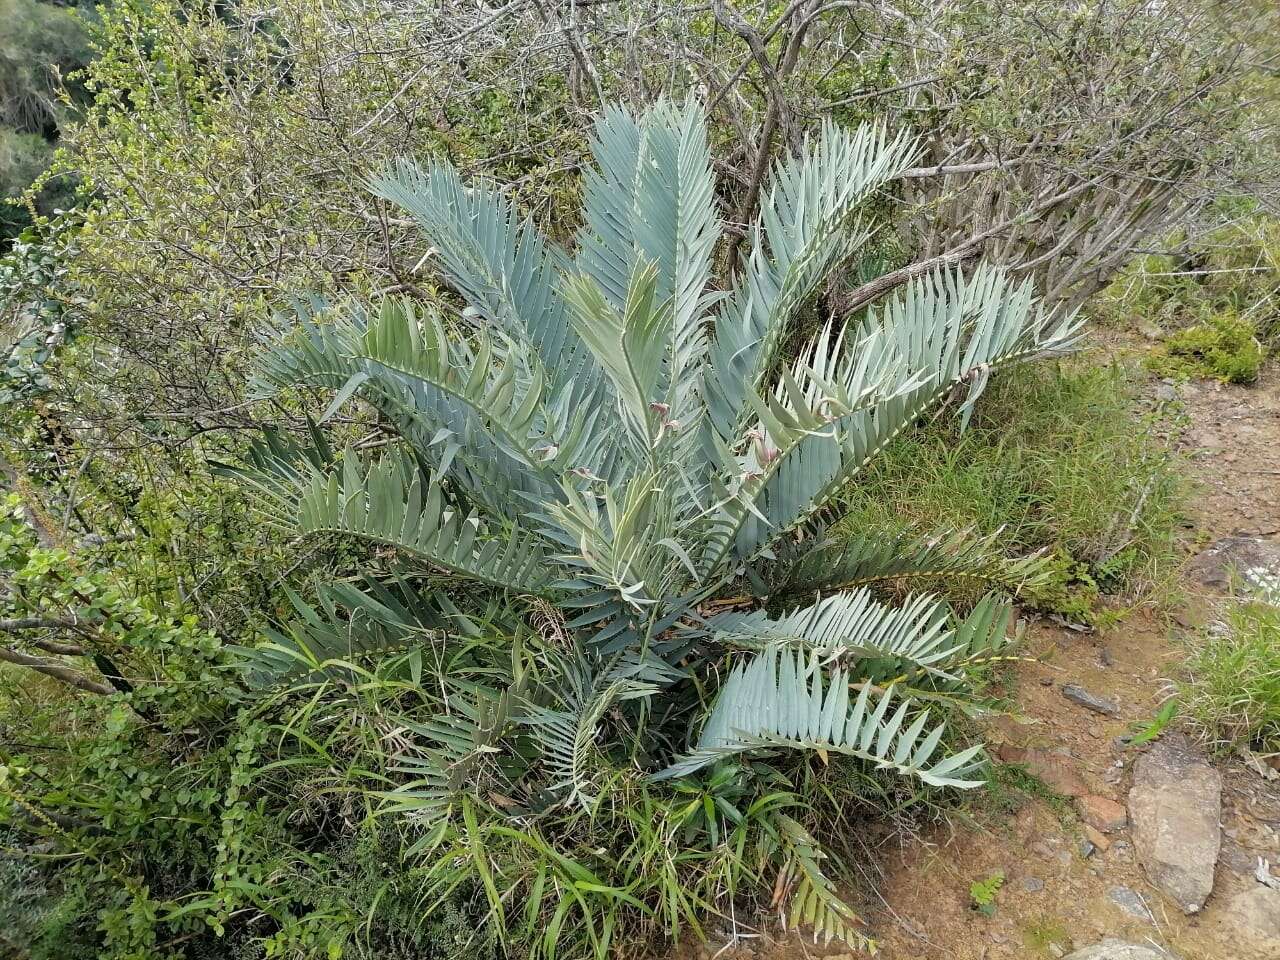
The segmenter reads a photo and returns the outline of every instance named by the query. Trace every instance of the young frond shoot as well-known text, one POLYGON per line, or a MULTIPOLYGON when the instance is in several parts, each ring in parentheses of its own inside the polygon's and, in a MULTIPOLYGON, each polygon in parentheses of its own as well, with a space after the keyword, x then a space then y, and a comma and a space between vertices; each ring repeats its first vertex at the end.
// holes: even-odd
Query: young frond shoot
MULTIPOLYGON (((918 154, 913 140, 867 124, 853 131, 829 123, 775 170, 733 277, 713 276, 721 230, 703 114, 695 103, 606 111, 598 121, 575 249, 559 249, 494 186, 467 182, 445 161, 395 163, 372 182, 372 190, 416 219, 441 280, 466 304, 459 317, 403 297, 375 304, 302 302, 268 339, 257 386, 262 397, 301 387, 330 393, 320 424, 358 400, 373 410, 388 442, 336 452, 321 441, 259 444, 247 475, 268 518, 303 538, 345 538, 377 558, 361 571, 365 585, 320 588, 322 612, 297 599, 299 618, 250 661, 252 683, 324 676, 327 664, 420 644, 438 673, 419 685, 420 712, 400 725, 406 783, 378 795, 432 830, 425 845, 475 835, 477 808, 490 811, 495 837, 532 817, 595 815, 620 776, 640 791, 687 791, 690 783, 786 776, 807 756, 836 757, 940 787, 971 788, 983 779, 979 746, 955 749, 943 713, 973 690, 966 678, 1007 644, 1008 607, 994 594, 963 618, 938 597, 894 592, 912 575, 988 577, 995 587, 1035 576, 1034 562, 988 571, 991 550, 956 533, 930 542, 836 543, 824 531, 825 510, 894 437, 950 405, 966 419, 989 378, 1006 366, 1071 350, 1079 324, 1043 311, 1026 285, 987 265, 920 275, 845 326, 811 321, 812 302, 834 271, 858 256, 872 229, 868 205, 918 154), (510 640, 506 650, 475 638, 477 624, 510 640)), ((783 916, 857 943, 856 922, 819 865, 827 857, 796 822, 766 803, 783 916)), ((737 807, 707 801, 705 843, 729 836, 737 807)), ((490 922, 503 924, 503 898, 495 888, 490 922)))

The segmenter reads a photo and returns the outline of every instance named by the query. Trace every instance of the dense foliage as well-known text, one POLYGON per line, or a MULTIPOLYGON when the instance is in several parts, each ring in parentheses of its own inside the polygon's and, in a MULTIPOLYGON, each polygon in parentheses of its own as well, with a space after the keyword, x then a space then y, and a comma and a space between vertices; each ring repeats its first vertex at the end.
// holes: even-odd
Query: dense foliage
POLYGON ((87 64, 90 52, 85 20, 93 16, 91 4, 60 3, 47 0, 3 0, 0 4, 0 22, 6 26, 0 38, 0 251, 31 222, 31 211, 47 216, 74 203, 74 186, 64 177, 42 178, 53 159, 58 136, 76 102, 82 98, 77 72, 87 64), (37 187, 23 203, 29 187, 39 180, 37 187))
POLYGON ((856 903, 890 822, 932 816, 991 772, 978 743, 1023 611, 1097 622, 1100 593, 1146 590, 1165 573, 1177 496, 1164 443, 1137 430, 1126 373, 1081 360, 1021 365, 1077 345, 1070 306, 1115 277, 1086 313, 1123 322, 1157 312, 1171 329, 1238 318, 1265 341, 1276 307, 1267 133, 1259 109, 1269 9, 1231 18, 1208 0, 1147 17, 1145 0, 1067 5, 906 0, 678 9, 656 3, 500 6, 299 0, 202 4, 127 0, 101 6, 86 48, 69 6, 1 0, 0 109, 38 121, 42 168, 56 134, 63 149, 42 192, 75 182, 77 206, 29 192, 37 216, 0 263, 0 956, 59 958, 457 958, 637 954, 685 936, 726 941, 776 922, 864 947, 876 932, 856 903), (1162 248, 1117 273, 1137 244, 1162 248), (1206 201, 1248 187, 1259 202, 1206 201))

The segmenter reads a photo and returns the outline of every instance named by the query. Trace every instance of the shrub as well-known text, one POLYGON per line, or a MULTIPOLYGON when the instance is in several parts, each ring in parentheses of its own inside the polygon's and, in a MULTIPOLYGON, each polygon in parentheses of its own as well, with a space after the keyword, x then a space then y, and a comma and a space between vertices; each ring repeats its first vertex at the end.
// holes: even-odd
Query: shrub
POLYGON ((857 944, 864 938, 822 864, 828 854, 794 815, 795 750, 913 777, 936 789, 978 784, 979 746, 958 750, 928 710, 973 697, 973 676, 1008 643, 1009 606, 988 594, 967 615, 918 592, 887 603, 872 588, 945 571, 998 583, 1033 575, 1034 564, 1001 562, 955 538, 910 542, 826 537, 819 515, 888 442, 950 398, 964 421, 993 373, 1020 361, 1069 349, 1078 325, 1047 318, 1022 286, 991 269, 930 274, 843 331, 827 324, 789 364, 779 354, 823 279, 866 241, 854 215, 915 153, 911 142, 865 125, 854 134, 829 125, 799 156, 778 166, 734 285, 723 295, 709 292, 718 226, 701 112, 662 104, 638 116, 615 107, 598 122, 576 254, 559 251, 489 186, 465 183, 448 163, 398 164, 375 181, 375 191, 415 216, 447 281, 466 305, 453 325, 430 307, 393 297, 377 304, 305 302, 271 335, 256 393, 322 388, 332 393, 323 422, 357 397, 376 409, 386 442, 372 456, 351 445, 338 455, 317 430, 299 439, 269 433, 245 472, 268 519, 304 539, 342 537, 374 546, 359 584, 333 583, 264 649, 247 652, 256 686, 358 679, 344 659, 423 643, 418 708, 393 722, 406 731, 394 765, 404 779, 379 795, 418 827, 429 897, 472 883, 485 896, 487 928, 539 954, 567 939, 600 956, 621 930, 699 930, 704 910, 730 911, 726 898, 757 895, 763 868, 781 872, 773 887, 787 920, 857 944))

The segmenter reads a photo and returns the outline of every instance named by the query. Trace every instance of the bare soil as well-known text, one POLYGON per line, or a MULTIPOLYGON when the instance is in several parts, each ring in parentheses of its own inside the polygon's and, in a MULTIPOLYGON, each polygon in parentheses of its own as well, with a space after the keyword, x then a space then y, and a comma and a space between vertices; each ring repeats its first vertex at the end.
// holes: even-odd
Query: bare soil
MULTIPOLYGON (((1251 886, 1258 857, 1266 857, 1280 874, 1280 781, 1269 781, 1234 758, 1217 761, 1223 774, 1223 844, 1212 896, 1201 913, 1187 917, 1148 883, 1124 828, 1103 837, 1108 848, 1087 852, 1085 827, 1070 804, 1046 798, 1029 802, 1004 822, 952 823, 909 841, 889 855, 879 893, 884 901, 867 910, 868 930, 888 960, 990 960, 1060 956, 1109 936, 1166 947, 1182 960, 1280 960, 1280 945, 1243 936, 1228 906, 1233 895, 1251 886), (971 909, 969 886, 999 870, 1006 876, 990 918, 971 909), (1149 910, 1149 919, 1131 915, 1111 898, 1125 887, 1149 910)), ((1040 749, 1084 780, 1090 792, 1125 804, 1136 750, 1117 742, 1134 724, 1151 721, 1177 668, 1190 627, 1210 619, 1220 598, 1186 579, 1173 610, 1136 609, 1115 626, 1088 635, 1041 621, 1029 629, 1029 661, 1016 666, 1007 682, 1015 707, 989 732, 993 748, 1003 744, 1040 749), (1099 716, 1063 697, 1062 684, 1072 682, 1119 704, 1117 717, 1099 716)), ((1259 385, 1244 387, 1199 383, 1181 386, 1178 400, 1168 404, 1169 385, 1151 384, 1151 403, 1164 404, 1172 420, 1182 416, 1177 439, 1196 487, 1183 549, 1187 560, 1213 539, 1238 534, 1272 536, 1280 533, 1280 369, 1272 364, 1259 385)), ((769 960, 841 953, 796 939, 755 949, 769 960)))

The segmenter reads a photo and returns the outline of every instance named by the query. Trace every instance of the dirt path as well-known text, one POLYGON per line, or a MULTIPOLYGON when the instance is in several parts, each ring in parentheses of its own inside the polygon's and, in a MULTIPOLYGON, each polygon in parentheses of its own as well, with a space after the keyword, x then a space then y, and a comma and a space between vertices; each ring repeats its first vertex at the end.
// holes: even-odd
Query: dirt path
MULTIPOLYGON (((1242 932, 1237 900, 1258 885, 1253 876, 1259 855, 1280 869, 1280 781, 1269 782, 1237 762, 1218 764, 1223 777, 1223 846, 1210 899, 1201 913, 1187 917, 1151 886, 1138 863, 1126 827, 1093 839, 1101 849, 1089 850, 1089 839, 1072 806, 1042 799, 1025 806, 1006 823, 936 834, 891 856, 883 892, 885 908, 873 923, 885 957, 960 960, 1055 957, 1111 937, 1169 948, 1180 960, 1280 960, 1280 939, 1268 942, 1242 932), (990 918, 970 909, 969 885, 1000 870, 1006 878, 990 918)), ((1060 777, 1078 776, 1088 793, 1125 804, 1137 752, 1115 742, 1135 723, 1152 719, 1161 698, 1162 679, 1174 673, 1180 653, 1175 635, 1181 630, 1140 610, 1115 627, 1090 636, 1041 624, 1032 628, 1030 650, 1041 662, 1022 665, 1011 680, 1020 717, 999 722, 992 744, 1037 749, 1060 777), (1099 716, 1066 699, 1061 687, 1072 682, 1119 704, 1117 717, 1099 716)), ((1198 383, 1181 388, 1178 402, 1188 418, 1180 441, 1196 484, 1186 545, 1188 557, 1220 536, 1280 534, 1280 369, 1272 365, 1261 384, 1250 389, 1198 383)), ((1175 621, 1188 626, 1212 616, 1216 595, 1190 582, 1175 621)), ((1152 385, 1152 402, 1169 401, 1170 386, 1152 385)))

